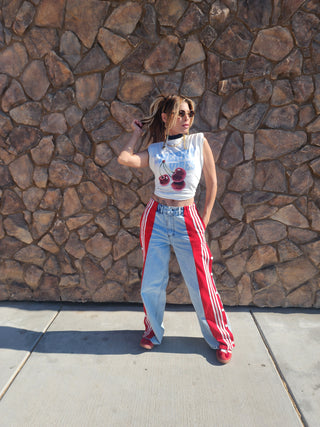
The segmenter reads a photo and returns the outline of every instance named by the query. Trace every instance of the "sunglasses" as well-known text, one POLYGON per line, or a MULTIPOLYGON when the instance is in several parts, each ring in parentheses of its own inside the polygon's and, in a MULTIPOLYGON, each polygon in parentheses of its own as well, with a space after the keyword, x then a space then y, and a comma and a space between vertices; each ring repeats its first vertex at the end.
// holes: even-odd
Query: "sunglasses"
POLYGON ((195 114, 195 112, 191 110, 192 111, 187 112, 183 110, 180 110, 178 114, 179 117, 184 118, 186 114, 189 118, 193 118, 195 114))

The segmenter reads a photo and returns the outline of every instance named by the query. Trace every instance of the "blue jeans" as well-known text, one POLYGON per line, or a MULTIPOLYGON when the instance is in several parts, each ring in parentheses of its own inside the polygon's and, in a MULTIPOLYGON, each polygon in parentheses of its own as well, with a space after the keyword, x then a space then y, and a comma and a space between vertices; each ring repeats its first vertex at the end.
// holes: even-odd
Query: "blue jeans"
POLYGON ((143 336, 149 339, 155 344, 160 344, 164 335, 163 319, 166 301, 166 292, 169 276, 170 247, 173 247, 192 302, 197 315, 203 336, 211 348, 216 349, 220 348, 231 351, 234 346, 234 341, 230 326, 212 276, 212 256, 205 239, 205 228, 202 220, 194 204, 186 207, 170 207, 156 203, 152 198, 146 207, 141 219, 140 241, 142 246, 144 262, 142 280, 141 293, 145 314, 145 331, 143 336))

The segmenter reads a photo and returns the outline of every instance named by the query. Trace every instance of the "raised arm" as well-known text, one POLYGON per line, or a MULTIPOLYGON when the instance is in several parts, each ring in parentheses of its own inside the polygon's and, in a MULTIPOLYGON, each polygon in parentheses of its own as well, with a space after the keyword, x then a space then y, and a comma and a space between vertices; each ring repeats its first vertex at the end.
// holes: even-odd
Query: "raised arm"
POLYGON ((212 152, 208 142, 206 138, 204 138, 203 153, 203 160, 204 158, 203 169, 206 187, 206 194, 205 205, 203 213, 202 218, 204 222, 205 226, 207 226, 209 222, 211 214, 214 204, 217 192, 217 180, 216 173, 215 164, 212 152))
POLYGON ((131 137, 126 145, 118 157, 118 162, 122 165, 137 168, 147 167, 149 163, 149 155, 147 150, 143 151, 140 153, 134 153, 135 147, 142 134, 141 128, 142 124, 138 121, 134 120, 131 125, 133 132, 131 137))

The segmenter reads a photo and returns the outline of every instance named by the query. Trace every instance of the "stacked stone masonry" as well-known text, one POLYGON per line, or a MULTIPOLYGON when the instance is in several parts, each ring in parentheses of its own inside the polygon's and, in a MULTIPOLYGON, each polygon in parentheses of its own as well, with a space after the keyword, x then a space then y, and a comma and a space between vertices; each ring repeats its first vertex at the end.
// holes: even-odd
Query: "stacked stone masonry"
MULTIPOLYGON (((214 256, 214 276, 224 304, 233 305, 320 307, 320 0, 192 0, 107 1, 95 0, 2 0, 0 14, 0 300, 124 301, 139 302, 142 257, 139 242, 139 219, 152 191, 153 184, 151 171, 127 169, 117 164, 117 156, 128 138, 131 120, 147 113, 150 102, 157 94, 177 92, 193 98, 198 108, 193 131, 203 131, 213 149, 218 175, 218 196, 207 232, 208 241, 214 256)), ((174 256, 171 257, 168 303, 189 303, 189 297, 174 256)), ((200 211, 206 195, 203 179, 196 197, 200 211)))

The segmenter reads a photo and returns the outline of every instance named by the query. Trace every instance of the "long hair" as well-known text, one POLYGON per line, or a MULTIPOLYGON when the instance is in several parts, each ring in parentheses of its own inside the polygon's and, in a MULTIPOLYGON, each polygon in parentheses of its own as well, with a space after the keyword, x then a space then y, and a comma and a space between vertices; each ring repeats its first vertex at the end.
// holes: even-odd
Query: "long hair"
MULTIPOLYGON (((148 129, 145 138, 146 145, 157 142, 166 141, 170 130, 175 123, 178 117, 180 104, 185 101, 188 105, 190 110, 194 112, 194 104, 191 99, 178 95, 159 95, 153 102, 150 107, 150 114, 141 120, 144 127, 148 129), (165 124, 162 119, 162 113, 167 114, 167 120, 165 124)), ((193 120, 191 117, 190 123, 192 126, 193 120)))

